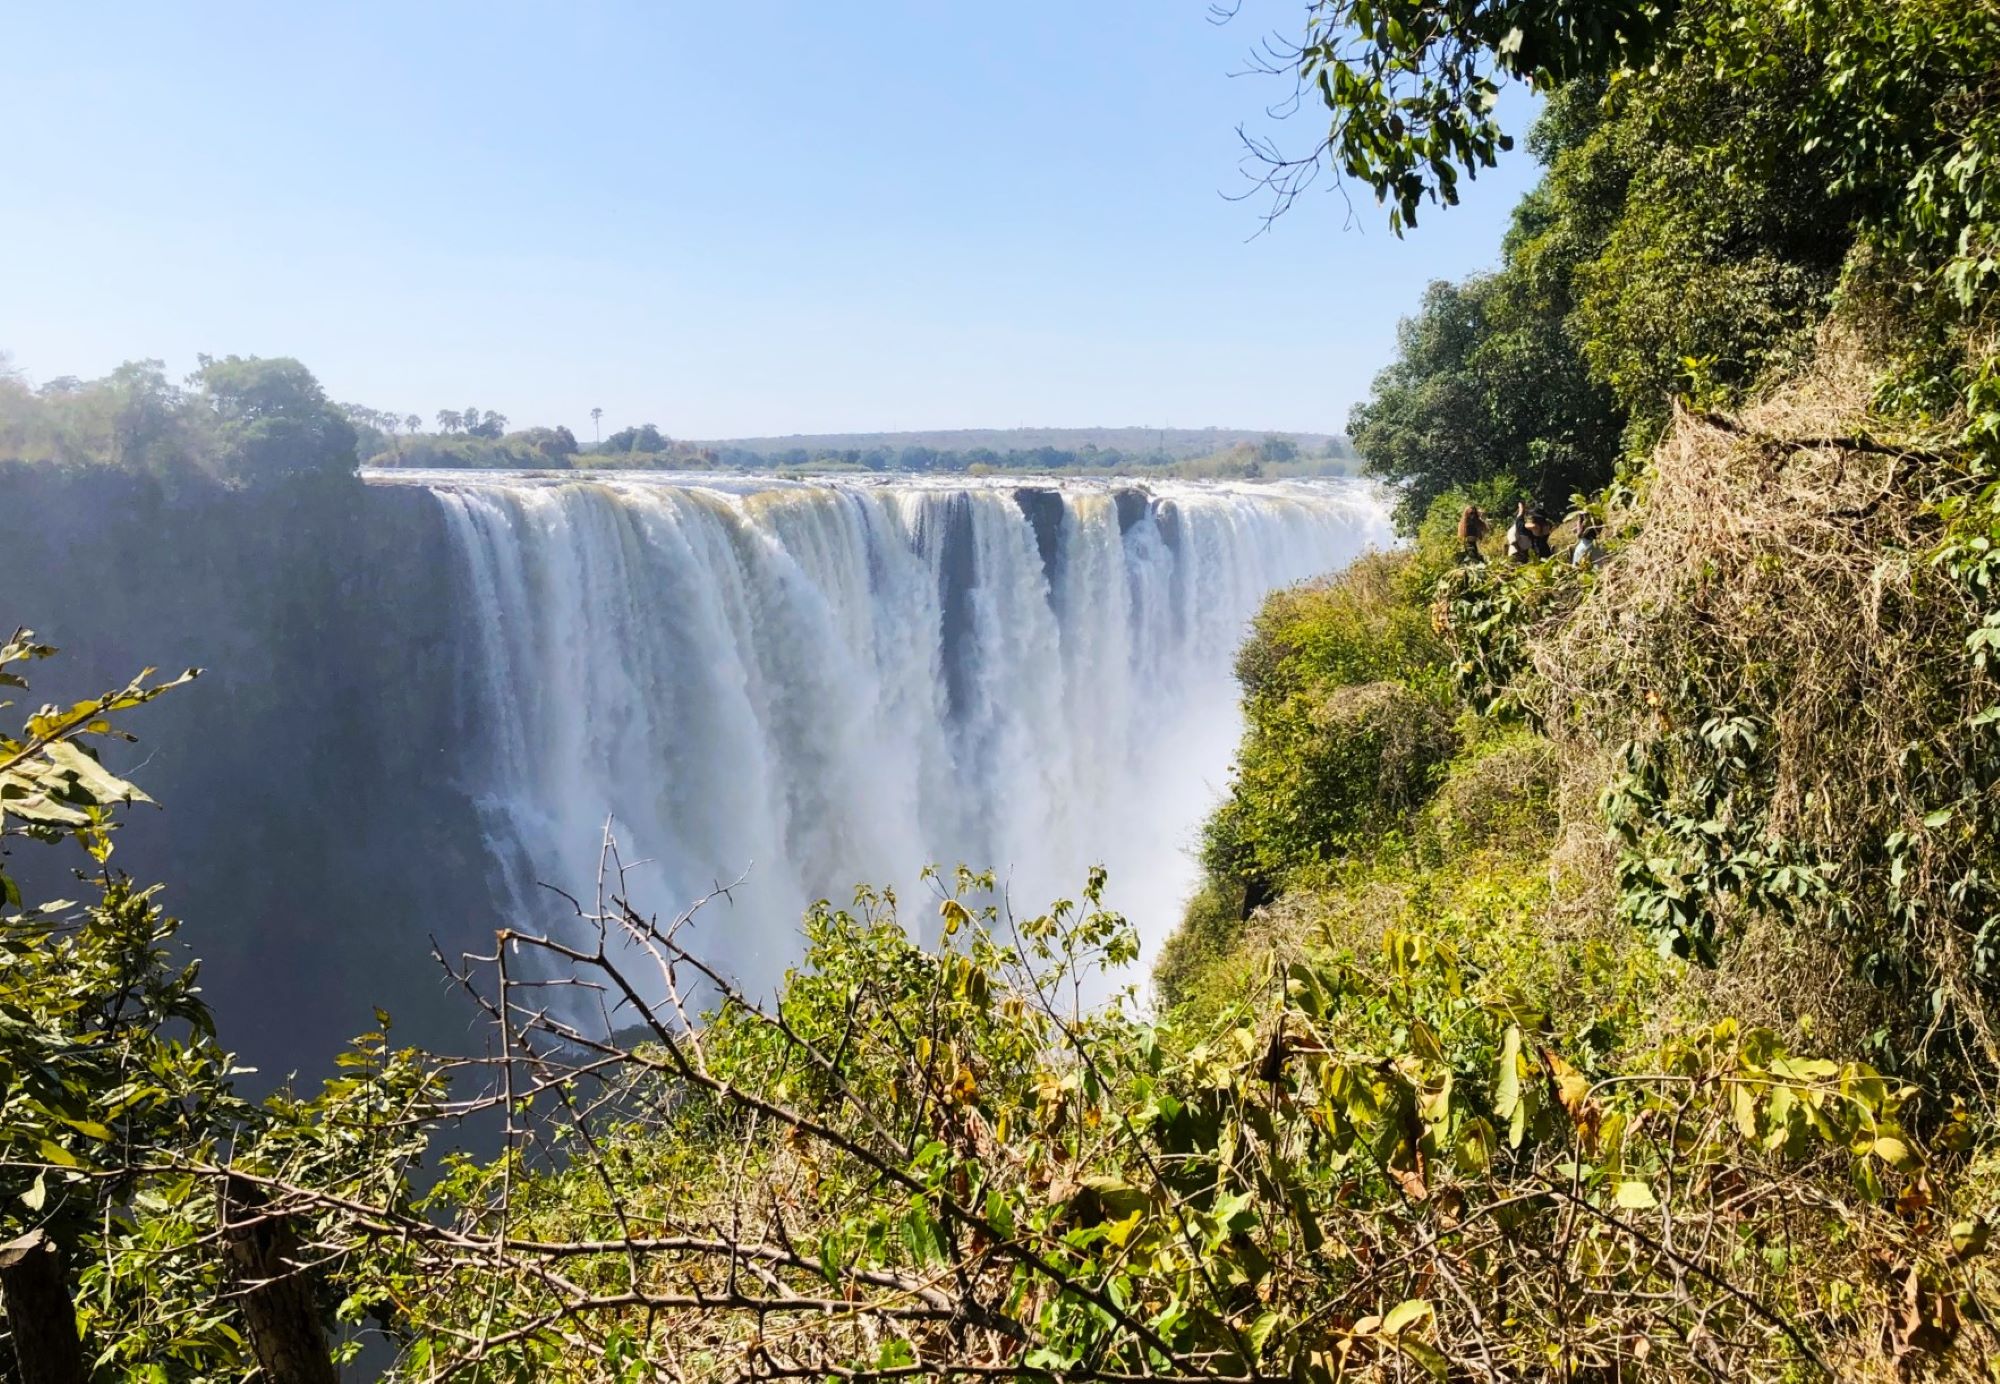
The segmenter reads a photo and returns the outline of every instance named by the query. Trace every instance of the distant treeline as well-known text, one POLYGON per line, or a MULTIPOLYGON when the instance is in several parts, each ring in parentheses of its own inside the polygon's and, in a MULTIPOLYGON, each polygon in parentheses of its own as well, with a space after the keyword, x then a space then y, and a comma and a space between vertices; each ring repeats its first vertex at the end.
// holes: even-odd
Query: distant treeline
POLYGON ((1112 453, 1133 458, 1180 460, 1216 455, 1246 443, 1254 445, 1273 435, 1287 438, 1303 455, 1344 454, 1344 439, 1333 435, 1272 429, 1244 430, 1213 427, 1197 429, 1131 427, 959 429, 867 433, 805 434, 711 440, 702 445, 745 451, 768 459, 801 451, 816 456, 855 451, 926 449, 939 453, 966 454, 984 450, 1000 455, 1049 451, 1081 455, 1112 453))
POLYGON ((196 371, 178 385, 167 377, 159 360, 130 361, 98 381, 58 378, 36 388, 0 367, 0 461, 48 463, 69 468, 111 467, 173 479, 203 479, 239 485, 293 475, 350 474, 356 469, 360 438, 348 410, 329 401, 318 381, 297 360, 201 356, 196 371))
POLYGON ((389 417, 352 409, 368 466, 448 468, 620 468, 689 470, 943 473, 1090 472, 1151 471, 1183 475, 1254 476, 1278 469, 1342 473, 1351 456, 1344 439, 1313 435, 1239 433, 1218 429, 1172 432, 1138 429, 992 430, 928 433, 832 435, 783 439, 694 442, 673 439, 652 423, 621 429, 599 442, 580 444, 565 427, 504 431, 505 418, 469 409, 459 416, 475 423, 434 432, 397 433, 389 417), (1098 437, 1127 439, 1131 446, 1103 445, 1098 437))
POLYGON ((439 410, 428 424, 423 417, 331 401, 309 369, 292 358, 201 357, 196 371, 177 384, 158 360, 131 361, 99 380, 59 378, 35 387, 0 364, 0 459, 78 467, 115 466, 157 474, 241 484, 282 473, 352 471, 358 467, 433 469, 596 469, 849 471, 977 474, 1024 472, 1129 473, 1215 477, 1345 473, 1352 455, 1342 437, 1223 430, 1033 429, 809 436, 714 442, 680 442, 648 422, 584 444, 564 425, 511 429, 504 414, 476 407, 439 410))

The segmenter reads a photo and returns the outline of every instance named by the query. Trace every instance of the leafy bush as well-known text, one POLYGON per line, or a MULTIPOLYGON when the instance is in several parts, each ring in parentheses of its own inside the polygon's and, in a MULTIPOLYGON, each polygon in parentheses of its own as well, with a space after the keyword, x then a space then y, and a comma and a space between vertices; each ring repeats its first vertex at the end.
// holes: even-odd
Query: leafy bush
POLYGON ((1440 559, 1434 553, 1366 555, 1337 577, 1277 594, 1266 603, 1236 661, 1248 725, 1229 798, 1204 829, 1203 862, 1215 889, 1253 904, 1268 896, 1287 873, 1328 859, 1351 846, 1399 827, 1408 808, 1428 795, 1438 767, 1455 746, 1442 696, 1440 651, 1416 592, 1440 559))
POLYGON ((1214 971, 1233 957, 1241 940, 1244 905, 1244 888, 1212 877, 1204 879, 1185 906, 1177 928, 1161 945, 1151 972, 1158 1002, 1169 1008, 1200 1004, 1216 989, 1214 971))
POLYGON ((1362 841, 1399 828, 1410 808, 1425 800, 1456 744, 1448 714, 1437 702, 1392 681, 1335 687, 1321 701, 1304 692, 1261 708, 1241 753, 1229 797, 1211 820, 1204 835, 1203 863, 1211 875, 1272 885, 1294 870, 1328 859, 1362 841))
POLYGON ((1252 715, 1260 704, 1280 702, 1300 691, 1379 681, 1430 682, 1442 656, 1415 593, 1426 589, 1439 560, 1435 553, 1367 553, 1337 575, 1278 592, 1265 601, 1237 658, 1236 672, 1252 715))
POLYGON ((1459 736, 1466 747, 1452 762, 1425 814, 1427 833, 1451 853, 1489 849, 1523 851, 1547 844, 1559 771, 1555 747, 1540 735, 1520 730, 1487 736, 1476 722, 1473 728, 1461 725, 1459 736))
POLYGON ((1955 1305, 1982 1283, 1985 1221, 1942 1214, 1930 1148, 1903 1118, 1915 1094, 1863 1065, 1799 1056, 1769 1034, 1716 1023, 1646 1040, 1640 1004, 1579 1018, 1618 991, 1616 958, 1585 955, 1582 985, 1536 993, 1547 968, 1492 893, 1447 936, 1387 927, 1363 950, 1319 945, 1267 978, 1266 999, 1193 1027, 1144 1022, 1121 1001, 1081 1008, 1073 987, 1135 946, 1125 921, 1101 910, 1099 874, 1076 903, 1017 920, 989 901, 992 879, 963 873, 939 895, 936 944, 914 942, 889 895, 862 891, 853 910, 813 909, 806 962, 760 1007, 686 949, 691 914, 660 922, 612 900, 599 946, 515 933, 463 975, 501 1026, 492 1089, 508 1110, 508 1152, 489 1162, 458 1158, 423 1205, 411 1202, 397 1163, 434 1115, 369 1054, 316 1115, 259 1141, 296 1154, 265 1182, 307 1226, 308 1251, 333 1269, 348 1311, 392 1309, 400 1378, 469 1372, 551 1379, 729 1375, 752 1357, 767 1374, 934 1376, 965 1369, 1074 1378, 1373 1378, 1532 1373, 1552 1359, 1610 1361, 1631 1376, 1778 1378, 1875 1360, 1885 1313, 1892 1348, 1986 1344, 1986 1330, 1955 1305), (623 995, 640 1032, 632 1043, 578 1031, 516 977, 522 954, 556 964, 554 977, 623 995), (1882 1207, 1887 1198, 1939 1211, 1912 1226, 1882 1207), (685 1007, 698 982, 716 1005, 705 1020, 685 1007))

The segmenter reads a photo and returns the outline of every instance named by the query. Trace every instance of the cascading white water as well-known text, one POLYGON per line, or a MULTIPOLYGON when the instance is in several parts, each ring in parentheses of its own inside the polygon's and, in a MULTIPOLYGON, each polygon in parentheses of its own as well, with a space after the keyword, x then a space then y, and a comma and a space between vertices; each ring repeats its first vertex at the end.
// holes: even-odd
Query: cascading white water
POLYGON ((1153 942, 1170 930, 1195 872, 1187 847, 1223 784, 1240 725, 1230 664, 1249 617, 1269 590, 1335 567, 1389 536, 1384 508, 1359 483, 1215 484, 777 482, 624 474, 610 480, 456 472, 378 475, 428 487, 445 510, 467 596, 469 767, 495 849, 524 908, 536 880, 587 894, 605 821, 613 821, 637 896, 666 913, 749 870, 729 909, 703 916, 703 948, 754 983, 767 983, 797 956, 796 918, 814 897, 845 898, 858 881, 909 886, 924 863, 995 868, 1028 912, 1076 892, 1090 863, 1110 868, 1110 897, 1153 942))

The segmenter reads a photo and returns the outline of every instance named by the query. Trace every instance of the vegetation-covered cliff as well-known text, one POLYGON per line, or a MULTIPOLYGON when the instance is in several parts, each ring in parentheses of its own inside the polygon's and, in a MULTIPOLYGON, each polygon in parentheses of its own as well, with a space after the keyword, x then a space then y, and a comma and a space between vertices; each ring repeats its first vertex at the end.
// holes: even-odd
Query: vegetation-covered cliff
MULTIPOLYGON (((133 716, 140 745, 109 747, 106 760, 172 808, 132 812, 122 833, 131 858, 160 863, 172 908, 195 922, 189 937, 205 961, 206 993, 221 1009, 236 1050, 255 1053, 265 1087, 294 1069, 319 1072, 353 1027, 358 994, 398 1011, 414 1039, 449 1048, 464 1020, 440 1006, 427 958, 431 931, 462 939, 484 935, 497 904, 489 855, 462 770, 441 749, 464 742, 463 655, 450 552, 436 507, 421 492, 365 486, 351 475, 278 475, 240 486, 202 475, 157 475, 135 468, 0 464, 0 576, 15 610, 34 614, 37 633, 66 655, 37 680, 37 697, 67 703, 122 683, 140 666, 205 671, 198 690, 149 705, 133 716)), ((13 865, 45 898, 73 895, 72 861, 29 851, 13 865)))

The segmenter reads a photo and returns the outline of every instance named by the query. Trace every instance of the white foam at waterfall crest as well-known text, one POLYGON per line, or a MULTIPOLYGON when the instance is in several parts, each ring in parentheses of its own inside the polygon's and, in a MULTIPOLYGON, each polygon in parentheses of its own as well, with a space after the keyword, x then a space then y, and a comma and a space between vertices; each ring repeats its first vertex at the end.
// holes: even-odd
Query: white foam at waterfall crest
POLYGON ((761 986, 798 957, 797 916, 816 897, 845 900, 858 881, 893 884, 910 900, 923 863, 995 868, 1024 913, 1076 892, 1093 861, 1110 868, 1110 898, 1153 944, 1170 930, 1196 873, 1187 849, 1224 783, 1240 725, 1230 664, 1249 618, 1269 590, 1333 568, 1389 536, 1383 506, 1359 483, 1154 484, 1141 491, 1087 483, 703 483, 685 477, 625 476, 606 482, 484 473, 398 473, 396 481, 428 486, 447 515, 465 601, 467 768, 517 908, 547 908, 537 880, 587 895, 604 822, 613 821, 640 901, 667 913, 751 868, 745 887, 701 920, 704 950, 761 986))

